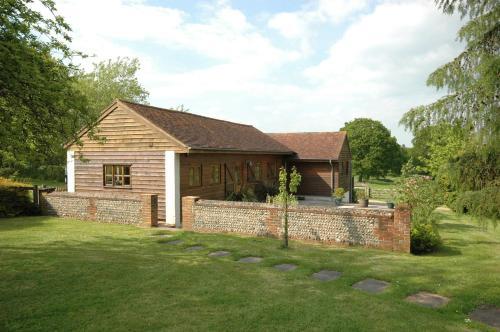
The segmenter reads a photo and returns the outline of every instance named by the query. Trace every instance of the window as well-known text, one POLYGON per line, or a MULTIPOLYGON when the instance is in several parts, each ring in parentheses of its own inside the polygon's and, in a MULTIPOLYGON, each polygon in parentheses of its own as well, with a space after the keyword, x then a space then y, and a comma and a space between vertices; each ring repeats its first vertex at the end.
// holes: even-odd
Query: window
POLYGON ((275 161, 274 163, 268 162, 267 165, 267 178, 270 179, 276 179, 277 169, 277 165, 275 161))
POLYGON ((210 178, 210 184, 220 184, 221 182, 221 169, 220 164, 218 165, 211 165, 210 170, 211 177, 210 178))
POLYGON ((242 173, 241 171, 242 169, 240 165, 235 165, 234 168, 234 178, 233 180, 235 184, 240 185, 241 183, 242 176, 241 173, 242 173))
POLYGON ((201 186, 202 183, 201 168, 202 170, 201 165, 195 165, 189 167, 189 186, 193 187, 200 186, 201 186))
POLYGON ((256 182, 261 180, 262 178, 262 171, 261 164, 259 163, 255 163, 250 161, 248 162, 247 163, 247 178, 248 182, 256 182))
POLYGON ((130 171, 131 165, 104 165, 104 177, 103 182, 105 187, 131 187, 131 175, 130 171))

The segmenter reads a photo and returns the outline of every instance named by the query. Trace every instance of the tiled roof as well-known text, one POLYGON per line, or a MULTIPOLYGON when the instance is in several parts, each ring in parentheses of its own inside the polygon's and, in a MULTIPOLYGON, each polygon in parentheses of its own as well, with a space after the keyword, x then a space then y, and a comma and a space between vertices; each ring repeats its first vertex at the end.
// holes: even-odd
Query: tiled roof
POLYGON ((154 124, 159 128, 191 149, 214 150, 250 152, 278 153, 283 154, 292 154, 292 151, 286 147, 252 126, 211 118, 190 113, 166 109, 145 105, 119 100, 124 104, 131 109, 154 124))
POLYGON ((347 136, 346 131, 341 131, 337 132, 313 132, 291 133, 271 133, 267 134, 296 153, 296 159, 309 160, 338 160, 341 152, 342 147, 347 136))

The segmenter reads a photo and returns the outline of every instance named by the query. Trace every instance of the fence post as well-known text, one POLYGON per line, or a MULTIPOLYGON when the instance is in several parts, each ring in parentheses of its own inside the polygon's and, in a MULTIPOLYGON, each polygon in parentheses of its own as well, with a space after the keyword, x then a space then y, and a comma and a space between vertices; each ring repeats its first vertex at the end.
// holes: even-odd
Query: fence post
POLYGON ((33 200, 34 204, 38 207, 40 206, 40 192, 38 188, 38 185, 33 185, 33 200))

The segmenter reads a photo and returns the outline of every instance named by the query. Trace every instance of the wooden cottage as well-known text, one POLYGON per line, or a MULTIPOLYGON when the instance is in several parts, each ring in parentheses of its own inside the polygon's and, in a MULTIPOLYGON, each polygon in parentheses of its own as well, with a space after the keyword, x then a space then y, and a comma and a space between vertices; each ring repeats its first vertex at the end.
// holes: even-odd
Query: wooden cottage
POLYGON ((316 132, 294 133, 273 133, 269 135, 289 149, 295 152, 289 159, 289 164, 296 166, 298 171, 302 176, 302 183, 297 194, 305 195, 322 196, 330 196, 335 189, 340 187, 344 188, 346 192, 350 191, 351 185, 351 154, 347 138, 347 134, 344 130, 339 132, 316 132))
MULTIPOLYGON (((300 192, 305 195, 329 195, 337 185, 349 187, 350 172, 337 173, 350 166, 339 166, 339 162, 349 162, 350 156, 345 133, 324 133, 331 136, 331 147, 336 151, 331 154, 317 155, 315 161, 305 159, 315 155, 305 153, 309 146, 307 142, 297 155, 290 142, 282 139, 284 134, 267 135, 252 126, 210 118, 194 114, 117 100, 102 112, 96 126, 96 131, 104 140, 94 140, 88 137, 88 129, 82 130, 79 136, 82 145, 72 142, 67 145, 67 183, 69 192, 79 192, 150 193, 158 195, 159 207, 159 218, 168 224, 180 226, 180 201, 182 196, 193 195, 208 199, 225 199, 230 192, 238 192, 241 188, 259 183, 269 185, 276 183, 279 168, 289 162, 295 163, 304 176, 300 192), (340 159, 329 158, 338 155, 340 159), (343 141, 334 143, 337 138, 343 141), (327 175, 326 166, 330 167, 327 175)), ((326 152, 329 145, 323 144, 326 152)))

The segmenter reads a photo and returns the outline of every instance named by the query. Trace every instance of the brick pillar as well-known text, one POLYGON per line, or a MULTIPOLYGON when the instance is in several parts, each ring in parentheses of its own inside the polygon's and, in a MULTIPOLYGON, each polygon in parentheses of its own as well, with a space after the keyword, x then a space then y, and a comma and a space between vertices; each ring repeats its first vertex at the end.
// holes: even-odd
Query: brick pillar
POLYGON ((143 218, 143 222, 142 220, 143 225, 148 226, 154 227, 158 226, 158 195, 154 194, 142 194, 142 204, 143 218))
POLYGON ((274 206, 267 209, 267 215, 266 219, 267 233, 268 236, 279 237, 281 229, 282 224, 280 215, 281 208, 279 207, 274 207, 274 206))
POLYGON ((87 217, 90 221, 91 220, 95 221, 97 217, 97 209, 96 205, 95 198, 92 197, 88 199, 89 203, 89 204, 87 207, 87 217))
POLYGON ((394 234, 393 239, 393 251, 407 252, 408 254, 410 251, 410 241, 411 219, 411 212, 410 208, 406 205, 399 205, 395 208, 394 217, 394 226, 393 230, 394 234))
POLYGON ((194 206, 199 199, 201 198, 197 196, 185 196, 183 197, 182 198, 182 228, 186 230, 193 230, 194 216, 194 206))

